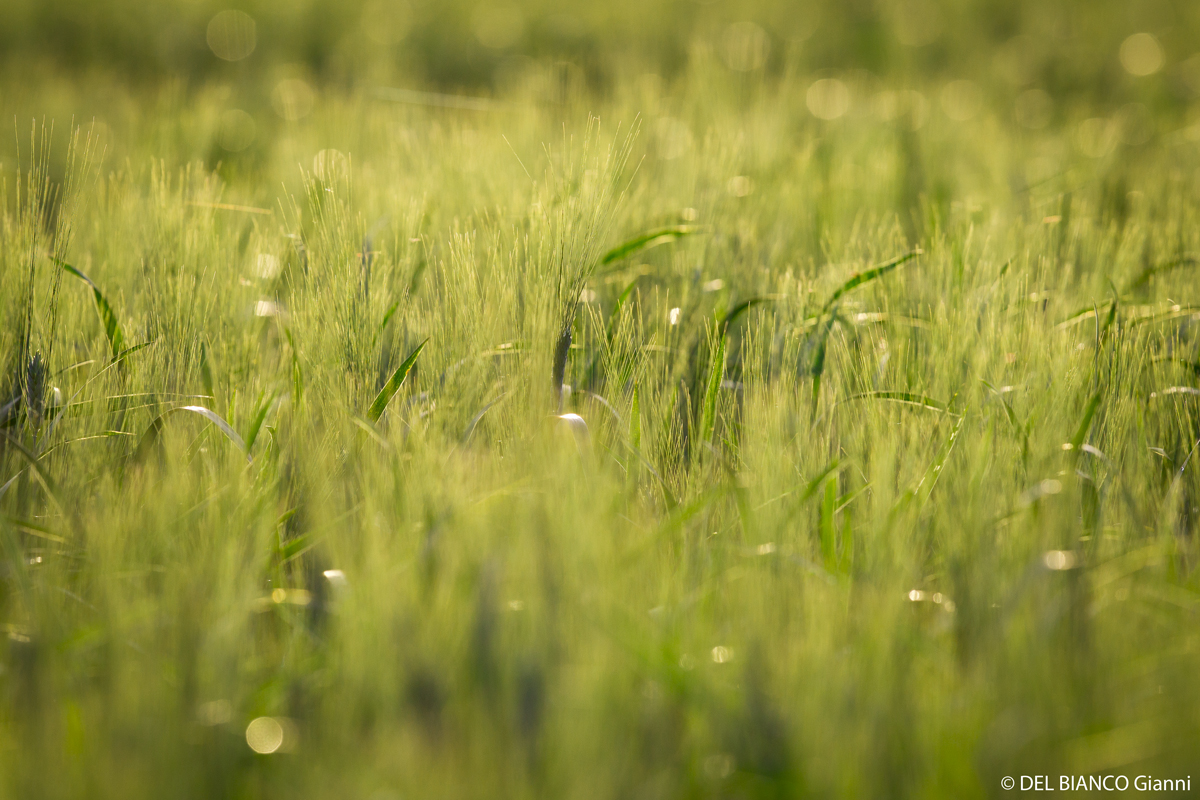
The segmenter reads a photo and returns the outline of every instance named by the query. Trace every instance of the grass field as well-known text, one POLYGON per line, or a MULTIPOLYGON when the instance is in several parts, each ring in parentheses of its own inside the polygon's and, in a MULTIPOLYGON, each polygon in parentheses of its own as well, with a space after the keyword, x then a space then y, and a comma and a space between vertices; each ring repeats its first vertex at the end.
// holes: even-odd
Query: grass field
POLYGON ((603 76, 537 58, 502 64, 469 92, 441 83, 325 82, 293 65, 153 83, 50 66, 6 67, 0 111, 20 118, 0 157, 5 200, 0 222, 0 798, 702 798, 1002 796, 1005 775, 1188 777, 1200 742, 1200 295, 1200 104, 1200 62, 1112 22, 1093 84, 995 80, 893 62, 876 72, 787 61, 762 27, 744 22, 722 37, 675 42, 680 65, 654 72, 617 59, 603 76))

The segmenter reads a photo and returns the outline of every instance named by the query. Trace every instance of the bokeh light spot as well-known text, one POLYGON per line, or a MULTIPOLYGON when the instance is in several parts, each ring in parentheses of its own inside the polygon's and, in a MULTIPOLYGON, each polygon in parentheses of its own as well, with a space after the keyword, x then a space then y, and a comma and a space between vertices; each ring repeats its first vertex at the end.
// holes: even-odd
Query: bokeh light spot
POLYGON ((1063 571, 1075 568, 1078 564, 1078 558, 1077 554, 1071 551, 1054 550, 1045 552, 1042 559, 1047 569, 1054 571, 1063 571))
POLYGON ((1161 46, 1157 39, 1151 34, 1142 32, 1134 34, 1125 39, 1120 47, 1119 54, 1121 64, 1128 73, 1135 76, 1146 76, 1156 73, 1162 68, 1164 61, 1164 54, 1161 46))
POLYGON ((851 101, 849 88, 841 80, 830 78, 818 80, 811 85, 806 94, 806 103, 808 108, 813 115, 824 120, 831 120, 836 119, 846 114, 850 107, 851 101))
POLYGON ((258 717, 250 722, 246 730, 246 740, 249 747, 257 753, 264 754, 270 754, 278 751, 283 744, 284 738, 284 730, 279 721, 271 717, 258 717))
POLYGON ((254 19, 244 12, 236 10, 226 10, 214 15, 207 28, 207 43, 214 54, 225 61, 237 61, 247 58, 256 48, 256 24, 254 19))

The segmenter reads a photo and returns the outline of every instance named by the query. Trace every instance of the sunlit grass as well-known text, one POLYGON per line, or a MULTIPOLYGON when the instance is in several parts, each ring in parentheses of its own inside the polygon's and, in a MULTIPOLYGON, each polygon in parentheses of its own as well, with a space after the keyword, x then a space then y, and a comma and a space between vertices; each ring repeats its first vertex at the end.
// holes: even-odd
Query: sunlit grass
MULTIPOLYGON (((539 75, 482 105, 390 101, 375 93, 291 87, 245 107, 259 121, 251 143, 231 148, 230 98, 217 88, 126 99, 141 111, 113 129, 42 135, 4 164, 0 426, 0 795, 7 797, 799 796, 987 796, 1006 774, 1186 774, 1200 734, 1196 636, 1200 412, 1196 260, 1200 255, 1200 147, 1167 117, 1139 142, 1127 118, 1084 109, 1056 116, 1032 95, 1013 111, 969 84, 878 86, 855 74, 757 81, 765 40, 745 26, 656 93, 639 79, 551 104, 538 99, 539 75)), ((255 46, 243 19, 208 29, 231 57, 255 46)), ((1121 50, 1125 70, 1146 74, 1156 50, 1139 38, 1121 50)), ((520 35, 481 16, 481 39, 520 35)))

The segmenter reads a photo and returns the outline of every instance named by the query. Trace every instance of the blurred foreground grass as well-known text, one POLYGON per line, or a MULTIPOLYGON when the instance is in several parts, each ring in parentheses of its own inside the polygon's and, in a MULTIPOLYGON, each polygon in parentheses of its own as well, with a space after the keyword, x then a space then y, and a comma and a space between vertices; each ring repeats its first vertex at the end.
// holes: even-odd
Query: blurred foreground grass
POLYGON ((1188 774, 1200 739, 1198 535, 1200 128, 1164 35, 1137 40, 1117 24, 1106 57, 1121 75, 1095 96, 1032 80, 999 88, 980 76, 771 69, 751 27, 746 50, 695 42, 674 74, 630 67, 599 89, 564 65, 532 60, 482 96, 384 91, 371 79, 339 87, 293 67, 148 85, 68 70, 5 83, 4 112, 25 114, 3 156, 0 498, 0 797, 597 797, 986 796, 1009 774, 1188 774))

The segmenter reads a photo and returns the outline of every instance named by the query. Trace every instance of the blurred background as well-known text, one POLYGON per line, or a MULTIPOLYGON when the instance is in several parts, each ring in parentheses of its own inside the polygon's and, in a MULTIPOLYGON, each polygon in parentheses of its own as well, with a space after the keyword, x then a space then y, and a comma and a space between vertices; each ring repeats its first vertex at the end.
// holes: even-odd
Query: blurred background
MULTIPOLYGON (((800 2, 773 0, 614 0, 566 3, 549 0, 241 0, 6 0, 0 47, 9 82, 34 75, 85 76, 142 85, 177 80, 189 87, 215 79, 296 80, 312 86, 391 84, 451 91, 501 91, 520 81, 532 62, 555 63, 592 89, 602 93, 628 72, 655 74, 668 82, 700 52, 714 54, 732 70, 772 75, 856 70, 892 84, 918 84, 944 78, 971 81, 970 93, 1026 95, 1021 113, 1032 123, 1049 122, 1057 108, 1085 102, 1100 108, 1138 102, 1160 111, 1186 108, 1200 93, 1200 4, 1175 0, 823 0, 800 2)), ((277 103, 295 114, 307 103, 301 84, 295 82, 277 103)))
MULTIPOLYGON (((816 122, 842 118, 893 123, 917 131, 930 119, 949 126, 981 119, 1039 139, 1069 131, 1070 148, 1083 157, 1128 156, 1171 140, 1200 141, 1200 3, 1159 0, 822 0, 804 3, 775 0, 615 0, 566 3, 547 0, 189 0, 7 0, 0 40, 0 117, 17 119, 18 139, 27 135, 30 119, 90 126, 118 162, 143 147, 172 164, 202 156, 210 168, 255 170, 266 144, 323 115, 313 113, 340 99, 361 101, 482 108, 491 99, 548 112, 550 120, 576 119, 608 102, 653 120, 682 87, 712 83, 715 95, 750 100, 758 89, 772 86, 799 99, 816 122), (163 119, 192 120, 169 128, 163 119)), ((667 156, 688 137, 669 119, 653 121, 651 135, 667 156)), ((21 159, 12 136, 0 142, 0 169, 21 159)))

